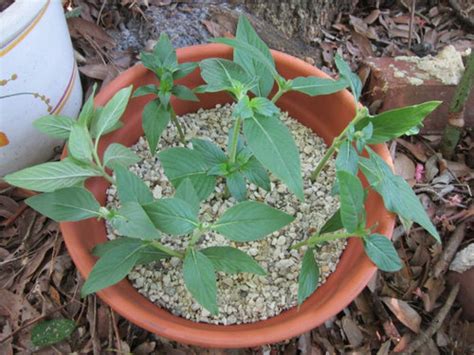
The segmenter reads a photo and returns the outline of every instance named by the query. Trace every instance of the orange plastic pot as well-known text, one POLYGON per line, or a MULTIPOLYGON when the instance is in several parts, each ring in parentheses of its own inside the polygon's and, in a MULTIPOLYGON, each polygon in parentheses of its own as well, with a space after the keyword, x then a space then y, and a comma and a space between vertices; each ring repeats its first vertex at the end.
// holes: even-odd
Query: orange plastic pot
MULTIPOLYGON (((348 305, 363 289, 376 270, 364 253, 362 243, 354 238, 348 244, 335 271, 319 289, 298 309, 294 307, 270 319, 248 324, 227 326, 198 323, 176 316, 152 303, 134 289, 130 282, 123 281, 98 293, 99 297, 121 315, 140 327, 164 337, 183 343, 212 348, 240 348, 278 342, 300 334, 318 326, 348 305)), ((353 98, 348 90, 327 96, 311 97, 298 93, 286 93, 278 102, 278 106, 303 124, 311 128, 328 143, 348 124, 354 114, 353 98)), ((107 240, 104 222, 90 219, 73 223, 60 223, 67 248, 75 264, 83 276, 87 277, 97 259, 91 255, 92 247, 107 240)), ((132 98, 122 120, 125 126, 103 138, 100 145, 100 154, 109 143, 117 142, 131 147, 142 134, 141 117, 144 106, 151 97, 132 98)), ((155 82, 154 75, 138 64, 124 72, 98 94, 95 104, 103 105, 120 89, 133 84, 135 88, 155 82)), ((328 77, 323 72, 300 60, 284 53, 273 51, 277 69, 285 77, 307 76, 328 77)), ((394 226, 394 216, 386 211, 380 198, 376 193, 370 192, 366 205, 368 225, 378 224, 377 232, 390 236, 394 226)), ((229 47, 216 44, 209 44, 177 49, 179 62, 198 61, 206 58, 217 57, 231 59, 232 51, 229 47)), ((200 108, 209 108, 232 101, 228 95, 221 93, 200 95, 200 102, 171 100, 178 115, 196 111, 200 108)), ((105 203, 107 183, 104 179, 92 178, 86 184, 101 203, 105 203)), ((197 69, 192 75, 180 82, 193 87, 203 83, 197 69)), ((373 148, 387 163, 392 164, 388 149, 383 145, 378 145, 373 148)))

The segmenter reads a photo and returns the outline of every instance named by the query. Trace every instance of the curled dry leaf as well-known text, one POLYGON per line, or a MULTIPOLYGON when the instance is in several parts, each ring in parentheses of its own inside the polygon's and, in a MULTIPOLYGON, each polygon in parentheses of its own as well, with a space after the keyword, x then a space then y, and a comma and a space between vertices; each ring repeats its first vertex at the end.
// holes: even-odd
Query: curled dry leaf
POLYGON ((394 298, 389 297, 385 297, 381 299, 387 307, 388 307, 401 323, 402 323, 414 332, 419 334, 421 322, 421 318, 419 314, 406 302, 402 300, 394 298))

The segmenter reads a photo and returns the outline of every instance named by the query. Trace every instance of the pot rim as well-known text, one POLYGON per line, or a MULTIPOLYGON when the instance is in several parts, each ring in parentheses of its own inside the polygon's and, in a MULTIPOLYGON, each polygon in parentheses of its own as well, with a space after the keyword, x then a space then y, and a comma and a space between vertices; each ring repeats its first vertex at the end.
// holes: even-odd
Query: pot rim
MULTIPOLYGON (((251 347, 283 341, 315 328, 350 304, 365 287, 376 271, 375 267, 364 254, 359 260, 356 268, 350 265, 349 256, 343 257, 350 250, 357 253, 363 250, 361 241, 354 237, 348 243, 335 270, 328 278, 299 308, 294 307, 266 320, 236 325, 219 325, 195 322, 172 314, 168 311, 156 305, 140 294, 127 279, 98 293, 98 296, 115 311, 133 323, 153 333, 182 343, 211 348, 236 348, 251 347), (329 293, 321 299, 318 294, 321 289, 328 289, 328 283, 335 274, 341 274, 349 268, 354 274, 349 283, 335 283, 330 291, 337 292, 338 298, 329 293), (339 266, 344 259, 344 270, 339 266), (317 307, 322 303, 326 307, 317 307)), ((81 247, 77 239, 81 237, 80 231, 72 221, 60 224, 66 246, 76 266, 83 277, 87 276, 96 260, 85 247, 81 247)), ((96 106, 105 104, 116 91, 131 84, 137 78, 145 74, 148 70, 141 65, 135 65, 121 74, 98 93, 95 102, 96 106)), ((178 49, 177 54, 180 61, 190 61, 200 52, 208 52, 210 57, 229 57, 233 51, 230 47, 220 44, 203 44, 178 49)), ((327 74, 307 63, 290 55, 272 49, 272 54, 277 64, 295 66, 305 71, 305 75, 312 75, 324 78, 330 78, 327 74)), ((377 232, 391 237, 396 217, 385 209, 379 198, 377 207, 380 214, 377 232)), ((372 148, 393 168, 392 160, 386 145, 380 144, 372 148)), ((353 96, 345 90, 338 93, 342 105, 353 105, 353 96)), ((64 147, 63 158, 67 152, 64 147)))

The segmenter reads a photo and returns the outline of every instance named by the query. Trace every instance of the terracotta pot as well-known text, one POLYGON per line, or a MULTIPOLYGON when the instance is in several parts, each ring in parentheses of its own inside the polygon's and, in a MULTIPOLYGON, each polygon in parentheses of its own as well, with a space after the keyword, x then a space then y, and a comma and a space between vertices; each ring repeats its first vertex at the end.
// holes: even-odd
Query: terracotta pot
MULTIPOLYGON (((216 348, 234 348, 251 347, 281 341, 300 334, 318 326, 348 305, 363 289, 377 269, 364 254, 362 243, 358 240, 350 240, 335 271, 328 279, 299 309, 293 308, 270 319, 249 324, 227 326, 198 323, 176 316, 152 303, 134 289, 130 282, 123 281, 98 293, 99 297, 121 315, 142 328, 167 338, 183 343, 216 348)), ((354 113, 353 99, 348 90, 328 96, 311 97, 297 93, 285 94, 277 104, 296 119, 316 132, 328 143, 349 123, 354 113)), ((106 232, 104 222, 91 219, 74 223, 60 223, 66 245, 75 264, 83 276, 87 277, 96 261, 90 251, 95 245, 106 241, 106 232)), ((143 133, 141 126, 141 116, 144 105, 149 101, 150 97, 133 98, 123 117, 124 127, 104 138, 100 146, 101 154, 109 143, 118 142, 128 146, 134 144, 143 133)), ((141 65, 137 65, 123 73, 98 94, 95 104, 103 105, 120 89, 131 84, 135 87, 156 82, 154 76, 141 65)), ((368 225, 378 224, 377 232, 390 236, 394 226, 394 216, 386 211, 379 196, 373 192, 368 197, 366 205, 368 225)), ((278 70, 284 77, 308 76, 327 77, 323 72, 300 60, 276 51, 272 51, 278 70)), ((211 57, 232 58, 232 50, 228 47, 216 44, 209 44, 177 49, 179 62, 197 61, 211 57)), ((178 115, 196 111, 200 108, 211 108, 218 104, 232 101, 226 93, 200 95, 201 102, 171 100, 178 115)), ((94 178, 87 181, 87 186, 95 195, 101 203, 105 203, 107 183, 104 179, 94 178)), ((180 82, 193 87, 203 83, 197 70, 191 75, 180 82)), ((387 163, 393 165, 388 151, 384 145, 378 145, 373 148, 387 163)))

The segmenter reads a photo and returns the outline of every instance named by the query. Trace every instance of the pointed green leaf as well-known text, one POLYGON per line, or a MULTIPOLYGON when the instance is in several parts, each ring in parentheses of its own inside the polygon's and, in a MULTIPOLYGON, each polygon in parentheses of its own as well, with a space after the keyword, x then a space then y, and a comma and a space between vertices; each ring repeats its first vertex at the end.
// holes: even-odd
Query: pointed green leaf
POLYGON ((349 66, 339 54, 336 54, 335 59, 335 64, 339 71, 341 78, 345 79, 348 82, 355 100, 356 104, 358 103, 361 93, 362 89, 362 84, 358 75, 352 72, 349 66))
POLYGON ((158 100, 151 100, 145 107, 143 111, 142 120, 143 129, 148 142, 150 151, 153 155, 156 151, 158 143, 162 133, 167 126, 171 118, 170 112, 162 105, 160 104, 158 100))
POLYGON ((76 323, 72 320, 66 319, 58 319, 44 320, 38 323, 32 328, 31 333, 31 341, 34 346, 38 347, 42 347, 52 345, 60 342, 68 338, 72 334, 76 327, 76 323))
POLYGON ((74 186, 79 184, 86 180, 89 177, 96 176, 99 174, 93 169, 80 166, 70 161, 61 161, 59 162, 50 162, 27 168, 5 176, 4 178, 6 182, 12 185, 41 192, 51 192, 62 188, 74 186))
POLYGON ((51 192, 45 193, 33 196, 29 198, 24 202, 28 205, 42 214, 56 221, 77 221, 93 217, 97 217, 101 214, 98 213, 100 206, 91 192, 83 188, 77 187, 70 187, 51 192))
POLYGON ((198 67, 198 63, 194 62, 185 62, 187 63, 182 63, 178 65, 178 69, 177 70, 173 72, 173 79, 176 80, 185 77, 191 73, 198 67))
POLYGON ((288 129, 279 119, 274 117, 256 116, 244 121, 244 134, 249 146, 256 157, 262 164, 286 184, 290 190, 301 200, 304 200, 303 183, 301 175, 301 170, 299 152, 292 136, 288 129))
POLYGON ((377 191, 383 198, 385 207, 390 211, 395 213, 406 220, 416 222, 424 228, 439 242, 441 242, 440 237, 435 227, 432 223, 418 198, 410 187, 402 177, 394 175, 389 166, 374 152, 370 148, 366 147, 369 153, 369 159, 360 157, 359 166, 373 189, 377 191))
POLYGON ((212 58, 201 61, 199 65, 201 69, 201 76, 207 84, 206 92, 217 92, 225 90, 230 90, 239 85, 239 83, 245 87, 252 87, 253 78, 249 76, 241 66, 229 60, 217 58, 212 58))
POLYGON ((314 255, 314 251, 312 248, 308 248, 305 253, 303 259, 299 276, 298 283, 298 304, 300 305, 315 291, 319 281, 319 268, 316 262, 314 255))
POLYGON ((250 102, 250 106, 256 114, 258 114, 264 116, 272 116, 281 114, 279 109, 273 102, 268 99, 264 97, 255 97, 257 98, 253 98, 250 102))
POLYGON ((341 220, 343 225, 349 233, 355 232, 361 224, 365 224, 365 221, 361 221, 361 215, 364 208, 364 191, 361 182, 357 177, 346 171, 337 171, 337 178, 340 194, 340 200, 341 208, 340 206, 341 220))
POLYGON ((132 96, 132 97, 136 97, 148 95, 152 94, 153 95, 158 95, 158 89, 156 85, 151 84, 149 85, 144 85, 136 89, 132 96))
POLYGON ((137 202, 140 204, 145 204, 153 202, 153 197, 152 193, 147 185, 137 176, 126 168, 121 166, 116 166, 115 171, 118 195, 121 203, 130 202, 137 202))
POLYGON ((146 243, 135 244, 121 243, 110 249, 98 260, 89 274, 81 290, 81 296, 84 297, 90 294, 101 290, 117 283, 126 277, 137 263, 140 258, 140 251, 146 247, 146 243))
POLYGON ((364 118, 357 125, 357 129, 360 129, 371 122, 373 126, 372 138, 368 139, 368 144, 379 144, 409 133, 412 128, 420 126, 425 118, 441 104, 441 101, 431 101, 420 104, 406 107, 383 112, 377 115, 364 118))
POLYGON ((176 190, 175 197, 184 201, 188 203, 191 208, 196 216, 198 215, 200 207, 200 200, 194 188, 190 179, 184 179, 180 184, 176 190))
POLYGON ((192 249, 186 254, 183 265, 183 276, 186 287, 193 297, 195 299, 206 309, 214 315, 218 315, 217 296, 217 290, 215 270, 211 261, 202 253, 193 249, 192 249))
POLYGON ((146 240, 154 240, 159 238, 160 234, 142 206, 136 202, 126 202, 119 208, 116 215, 112 218, 109 221, 113 228, 117 230, 118 234, 122 236, 146 240))
POLYGON ((171 182, 177 188, 184 179, 189 178, 201 201, 204 200, 214 191, 216 180, 214 176, 210 176, 207 174, 208 170, 208 166, 202 155, 197 151, 179 147, 180 148, 170 148, 159 153, 159 157, 160 161, 163 166, 166 175, 171 182))
POLYGON ((68 150, 71 155, 76 159, 85 162, 92 162, 92 154, 93 148, 92 141, 87 128, 84 126, 77 123, 72 126, 72 127, 68 143, 68 150))
POLYGON ((244 177, 240 172, 236 171, 226 176, 226 183, 230 193, 237 201, 242 201, 246 199, 247 192, 247 188, 246 183, 244 177))
POLYGON ((129 86, 118 91, 108 102, 103 108, 100 112, 98 118, 93 120, 91 129, 92 135, 98 139, 104 134, 114 127, 119 121, 124 112, 127 107, 129 101, 133 86, 129 86))
MULTIPOLYGON (((264 97, 268 96, 274 84, 274 80, 271 73, 265 64, 254 58, 252 54, 244 50, 236 48, 234 52, 234 61, 239 64, 253 77, 258 79, 257 85, 251 90, 255 95, 264 97)), ((241 41, 253 46, 257 50, 274 66, 274 61, 270 51, 266 44, 262 41, 253 28, 248 20, 244 15, 240 15, 238 22, 236 33, 236 38, 241 41)))
POLYGON ((219 271, 231 274, 246 272, 261 275, 266 275, 265 271, 254 259, 244 252, 236 248, 224 246, 222 247, 211 247, 200 250, 213 264, 216 271, 219 271))
POLYGON ((267 172, 261 164, 255 157, 251 157, 245 164, 241 166, 240 171, 250 182, 262 188, 267 191, 269 191, 271 187, 270 180, 267 172))
POLYGON ((121 144, 116 143, 112 143, 112 144, 108 146, 104 154, 103 162, 105 166, 109 167, 109 168, 113 169, 118 166, 127 167, 136 163, 141 159, 130 149, 121 144))
POLYGON ((169 70, 174 70, 177 66, 177 59, 176 52, 172 45, 169 37, 166 33, 162 32, 157 43, 154 48, 154 54, 159 60, 160 66, 169 70))
POLYGON ((336 164, 336 169, 346 171, 356 176, 358 170, 358 166, 359 156, 352 144, 349 140, 345 140, 341 145, 339 149, 335 164, 336 164))
POLYGON ((196 210, 185 201, 178 198, 167 198, 158 200, 150 204, 142 206, 156 227, 166 234, 177 235, 186 235, 193 231, 199 224, 196 213, 196 210))
POLYGON ((227 158, 222 149, 212 142, 204 139, 193 138, 191 141, 193 146, 193 150, 199 152, 202 157, 209 166, 211 166, 225 162, 226 162, 227 158))
POLYGON ((392 243, 388 238, 380 234, 373 234, 364 238, 364 248, 367 255, 381 271, 392 272, 398 271, 402 268, 402 264, 397 252, 392 243))
POLYGON ((46 115, 32 122, 33 126, 41 132, 46 134, 54 138, 63 139, 68 139, 71 130, 74 123, 74 121, 71 117, 52 115, 46 115))
POLYGON ((187 87, 183 85, 174 85, 171 91, 172 94, 182 100, 195 101, 199 101, 199 100, 192 90, 187 87))
POLYGON ((336 92, 340 91, 348 87, 348 82, 345 80, 337 80, 314 77, 310 76, 311 77, 298 77, 291 80, 290 81, 291 90, 298 91, 306 94, 311 96, 315 96, 332 94, 336 92))
POLYGON ((226 237, 227 239, 239 242, 244 242, 258 240, 263 238, 269 234, 274 232, 285 226, 293 221, 294 217, 278 210, 261 203, 253 201, 244 201, 228 209, 216 223, 211 227, 215 230, 226 237))
POLYGON ((170 255, 156 248, 149 244, 147 244, 142 240, 134 238, 120 237, 113 240, 110 240, 104 243, 96 245, 92 251, 93 256, 101 257, 108 253, 113 249, 121 245, 127 244, 130 249, 133 249, 137 247, 144 246, 140 251, 140 255, 137 261, 137 264, 146 264, 163 259, 170 258, 170 255))
POLYGON ((92 88, 92 91, 88 98, 84 104, 77 120, 78 123, 88 128, 91 126, 92 121, 94 118, 94 111, 95 113, 94 103, 95 93, 97 88, 97 84, 95 82, 92 88))
POLYGON ((319 234, 329 233, 337 231, 343 229, 344 227, 342 223, 341 215, 341 211, 339 208, 326 222, 321 228, 319 232, 319 234))

